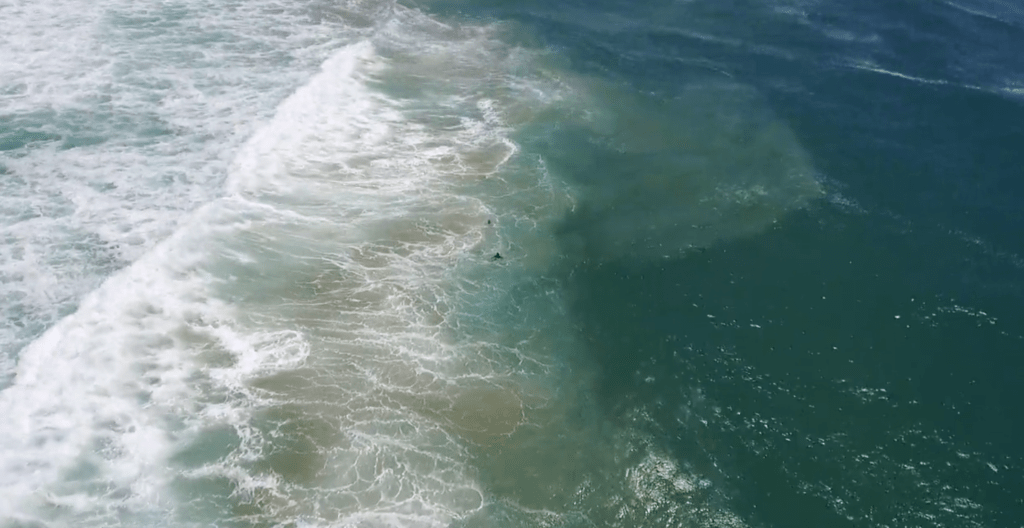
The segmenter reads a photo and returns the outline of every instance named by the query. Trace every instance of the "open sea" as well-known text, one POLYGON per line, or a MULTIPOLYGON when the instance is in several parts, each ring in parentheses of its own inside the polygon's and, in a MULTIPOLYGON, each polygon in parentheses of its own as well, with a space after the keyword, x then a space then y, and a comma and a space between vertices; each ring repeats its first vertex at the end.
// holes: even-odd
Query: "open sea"
POLYGON ((0 0, 0 528, 190 527, 371 528, 1024 528, 1024 4, 1008 0, 0 0))

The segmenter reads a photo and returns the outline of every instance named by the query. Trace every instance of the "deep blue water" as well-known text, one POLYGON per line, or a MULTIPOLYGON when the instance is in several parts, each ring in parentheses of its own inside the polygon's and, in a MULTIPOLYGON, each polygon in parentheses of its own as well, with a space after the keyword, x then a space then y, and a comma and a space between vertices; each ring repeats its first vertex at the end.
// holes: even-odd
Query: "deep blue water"
MULTIPOLYGON (((811 156, 829 196, 762 233, 712 245, 678 259, 641 266, 590 259, 584 247, 565 245, 582 253, 566 273, 576 319, 601 370, 601 399, 609 416, 639 404, 656 416, 657 432, 682 463, 712 477, 729 490, 727 501, 755 525, 779 527, 854 526, 1014 526, 1024 517, 1024 491, 1020 376, 1024 357, 1024 98, 1010 80, 1024 77, 1024 29, 1012 8, 983 17, 940 2, 600 2, 480 2, 432 7, 448 15, 513 20, 570 58, 574 70, 619 82, 652 102, 673 101, 691 79, 719 75, 754 86, 791 126, 811 156), (854 66, 870 60, 875 71, 854 66)), ((607 184, 635 177, 655 162, 653 154, 636 158, 604 148, 602 138, 565 128, 532 146, 552 160, 566 150, 592 150, 600 162, 557 166, 571 178, 607 184)), ((586 233, 594 214, 567 223, 563 233, 586 233)))

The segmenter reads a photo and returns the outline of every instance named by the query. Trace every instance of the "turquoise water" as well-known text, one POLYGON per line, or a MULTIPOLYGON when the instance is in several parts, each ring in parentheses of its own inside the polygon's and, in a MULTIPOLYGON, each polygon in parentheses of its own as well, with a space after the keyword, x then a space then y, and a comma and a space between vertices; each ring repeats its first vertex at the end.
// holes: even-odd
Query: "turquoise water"
POLYGON ((140 3, 0 2, 7 32, 0 41, 0 343, 0 526, 564 527, 705 526, 1013 526, 1024 512, 1017 374, 1024 342, 1021 154, 1024 20, 1012 6, 992 0, 849 4, 830 2, 466 2, 140 3))

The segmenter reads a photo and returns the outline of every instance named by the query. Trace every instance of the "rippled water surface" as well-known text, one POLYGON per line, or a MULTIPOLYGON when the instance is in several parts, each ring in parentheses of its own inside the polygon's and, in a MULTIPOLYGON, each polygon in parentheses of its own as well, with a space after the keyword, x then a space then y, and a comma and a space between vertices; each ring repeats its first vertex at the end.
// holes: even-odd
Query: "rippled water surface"
POLYGON ((1020 184, 1024 19, 1012 4, 993 0, 844 3, 825 0, 600 2, 238 2, 0 1, 0 202, 0 499, 0 526, 563 527, 710 526, 1009 526, 1024 514, 1017 375, 1024 343, 1024 185, 1020 184))

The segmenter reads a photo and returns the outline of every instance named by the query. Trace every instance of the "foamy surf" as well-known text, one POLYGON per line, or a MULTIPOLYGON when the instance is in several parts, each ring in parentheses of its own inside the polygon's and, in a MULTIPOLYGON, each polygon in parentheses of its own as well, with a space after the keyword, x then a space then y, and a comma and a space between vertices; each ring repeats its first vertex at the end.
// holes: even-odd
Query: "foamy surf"
POLYGON ((239 148, 272 113, 281 100, 304 83, 332 51, 372 30, 365 17, 387 18, 390 2, 351 4, 345 10, 312 1, 285 6, 273 1, 257 1, 229 8, 212 6, 200 0, 151 5, 115 0, 26 2, 16 0, 0 2, 4 30, 0 43, 0 242, 0 388, 8 382, 19 350, 77 307, 82 298, 118 269, 126 267, 170 235, 192 210, 223 195, 225 176, 239 148))
MULTIPOLYGON (((603 119, 617 103, 545 53, 505 45, 502 26, 446 24, 410 9, 396 8, 371 37, 336 49, 313 77, 278 105, 272 118, 238 147, 227 170, 225 192, 174 225, 175 231, 83 298, 77 309, 20 352, 14 383, 0 394, 0 412, 12 426, 0 432, 0 518, 9 525, 80 526, 149 525, 432 527, 742 524, 725 509, 707 506, 720 500, 712 485, 680 469, 646 432, 643 413, 614 424, 602 414, 590 389, 594 373, 563 299, 556 270, 566 260, 565 219, 578 209, 614 209, 613 199, 599 198, 516 140, 523 130, 571 120, 606 134, 603 119)), ((782 170, 745 186, 782 184, 771 196, 796 196, 752 221, 759 227, 806 199, 807 173, 782 170)), ((646 230, 678 253, 695 243, 664 223, 646 230)), ((632 226, 618 228, 599 258, 619 259, 632 226)), ((619 139, 637 137, 622 123, 610 129, 619 139)), ((725 227, 718 236, 739 236, 752 230, 725 227)), ((712 193, 704 197, 725 204, 737 197, 712 193)), ((682 182, 682 188, 706 188, 706 182, 682 182)))

